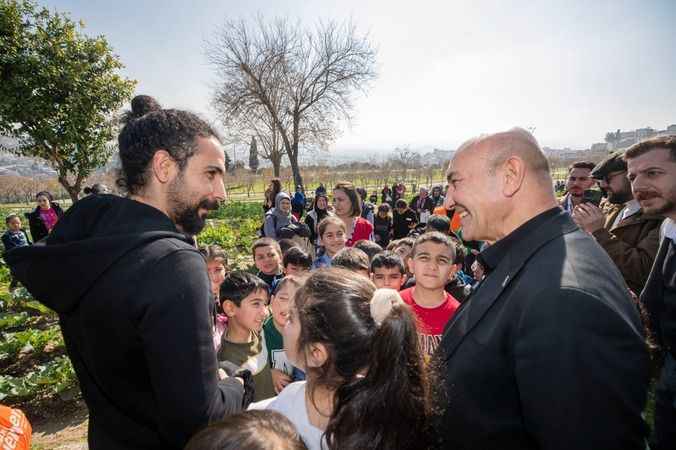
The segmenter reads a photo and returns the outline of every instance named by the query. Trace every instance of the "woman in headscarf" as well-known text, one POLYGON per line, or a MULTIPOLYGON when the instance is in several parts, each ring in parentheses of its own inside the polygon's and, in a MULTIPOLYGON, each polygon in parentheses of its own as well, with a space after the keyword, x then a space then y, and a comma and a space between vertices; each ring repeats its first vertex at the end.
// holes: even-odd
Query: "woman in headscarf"
POLYGON ((314 199, 312 208, 305 217, 305 224, 310 228, 310 236, 311 242, 315 245, 316 249, 319 245, 319 235, 317 229, 319 223, 326 217, 333 214, 328 209, 329 202, 328 197, 325 192, 324 194, 317 194, 314 199))
POLYGON ((279 232, 281 229, 287 226, 292 222, 291 205, 291 198, 286 192, 279 192, 275 198, 275 206, 266 213, 264 225, 264 236, 278 240, 279 232))

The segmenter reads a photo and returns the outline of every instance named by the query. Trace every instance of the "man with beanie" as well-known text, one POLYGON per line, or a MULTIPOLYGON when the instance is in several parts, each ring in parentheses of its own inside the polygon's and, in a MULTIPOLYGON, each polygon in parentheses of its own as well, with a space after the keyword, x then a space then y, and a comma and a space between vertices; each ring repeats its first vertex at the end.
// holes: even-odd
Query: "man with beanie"
POLYGON ((162 108, 149 96, 134 97, 131 111, 118 138, 121 170, 118 186, 128 192, 126 198, 105 194, 88 196, 74 204, 57 224, 43 244, 11 250, 5 257, 14 275, 34 297, 58 313, 67 351, 76 372, 89 413, 88 445, 90 449, 182 449, 193 434, 205 426, 245 407, 243 378, 220 378, 211 332, 212 298, 205 260, 195 246, 193 237, 204 228, 207 214, 224 199, 225 154, 216 133, 206 122, 189 112, 162 108))
POLYGON ((638 295, 642 291, 649 274, 659 246, 659 228, 664 217, 657 214, 645 214, 638 202, 632 195, 630 182, 627 178, 627 166, 621 151, 610 154, 592 170, 591 175, 598 183, 601 189, 607 193, 607 206, 604 211, 591 203, 583 203, 575 207, 572 216, 575 222, 583 229, 592 235, 605 250, 617 266, 631 290, 638 295))

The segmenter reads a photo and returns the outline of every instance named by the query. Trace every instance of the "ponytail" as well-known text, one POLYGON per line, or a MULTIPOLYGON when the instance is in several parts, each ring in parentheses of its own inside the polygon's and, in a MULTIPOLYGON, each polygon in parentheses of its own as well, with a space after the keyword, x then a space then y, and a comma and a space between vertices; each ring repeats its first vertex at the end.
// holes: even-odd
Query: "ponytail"
POLYGON ((428 420, 430 413, 430 389, 418 343, 416 321, 415 317, 396 291, 389 289, 380 289, 375 291, 369 306, 375 329, 372 335, 367 367, 352 379, 339 386, 335 394, 335 404, 333 414, 325 431, 329 449, 359 448, 382 449, 414 449, 427 448, 429 439, 428 420))

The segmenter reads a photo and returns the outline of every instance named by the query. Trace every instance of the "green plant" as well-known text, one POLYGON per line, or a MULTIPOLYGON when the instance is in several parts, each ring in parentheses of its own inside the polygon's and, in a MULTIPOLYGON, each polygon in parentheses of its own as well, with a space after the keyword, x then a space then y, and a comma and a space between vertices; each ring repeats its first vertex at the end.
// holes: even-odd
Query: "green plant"
POLYGON ((46 364, 38 366, 32 371, 22 377, 4 376, 0 376, 0 401, 11 403, 41 396, 58 394, 77 385, 77 379, 71 363, 67 356, 60 356, 51 361, 46 364))
POLYGON ((13 333, 3 333, 3 342, 0 342, 0 360, 11 358, 16 358, 20 352, 31 352, 42 353, 47 345, 51 343, 56 347, 64 347, 63 338, 59 327, 56 325, 45 330, 29 329, 13 333))
POLYGON ((21 327, 25 327, 29 321, 29 317, 27 313, 23 312, 15 313, 10 312, 8 313, 0 313, 0 330, 11 329, 21 327))

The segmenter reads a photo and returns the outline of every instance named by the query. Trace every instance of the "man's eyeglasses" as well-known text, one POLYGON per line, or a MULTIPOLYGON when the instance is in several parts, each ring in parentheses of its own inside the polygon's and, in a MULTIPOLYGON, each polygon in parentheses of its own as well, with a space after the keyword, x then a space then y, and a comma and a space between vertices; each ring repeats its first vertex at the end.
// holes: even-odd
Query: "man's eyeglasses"
POLYGON ((598 178, 597 181, 603 181, 607 184, 610 184, 611 180, 618 175, 624 174, 628 171, 625 170, 621 170, 623 171, 618 171, 609 173, 603 176, 598 178))

